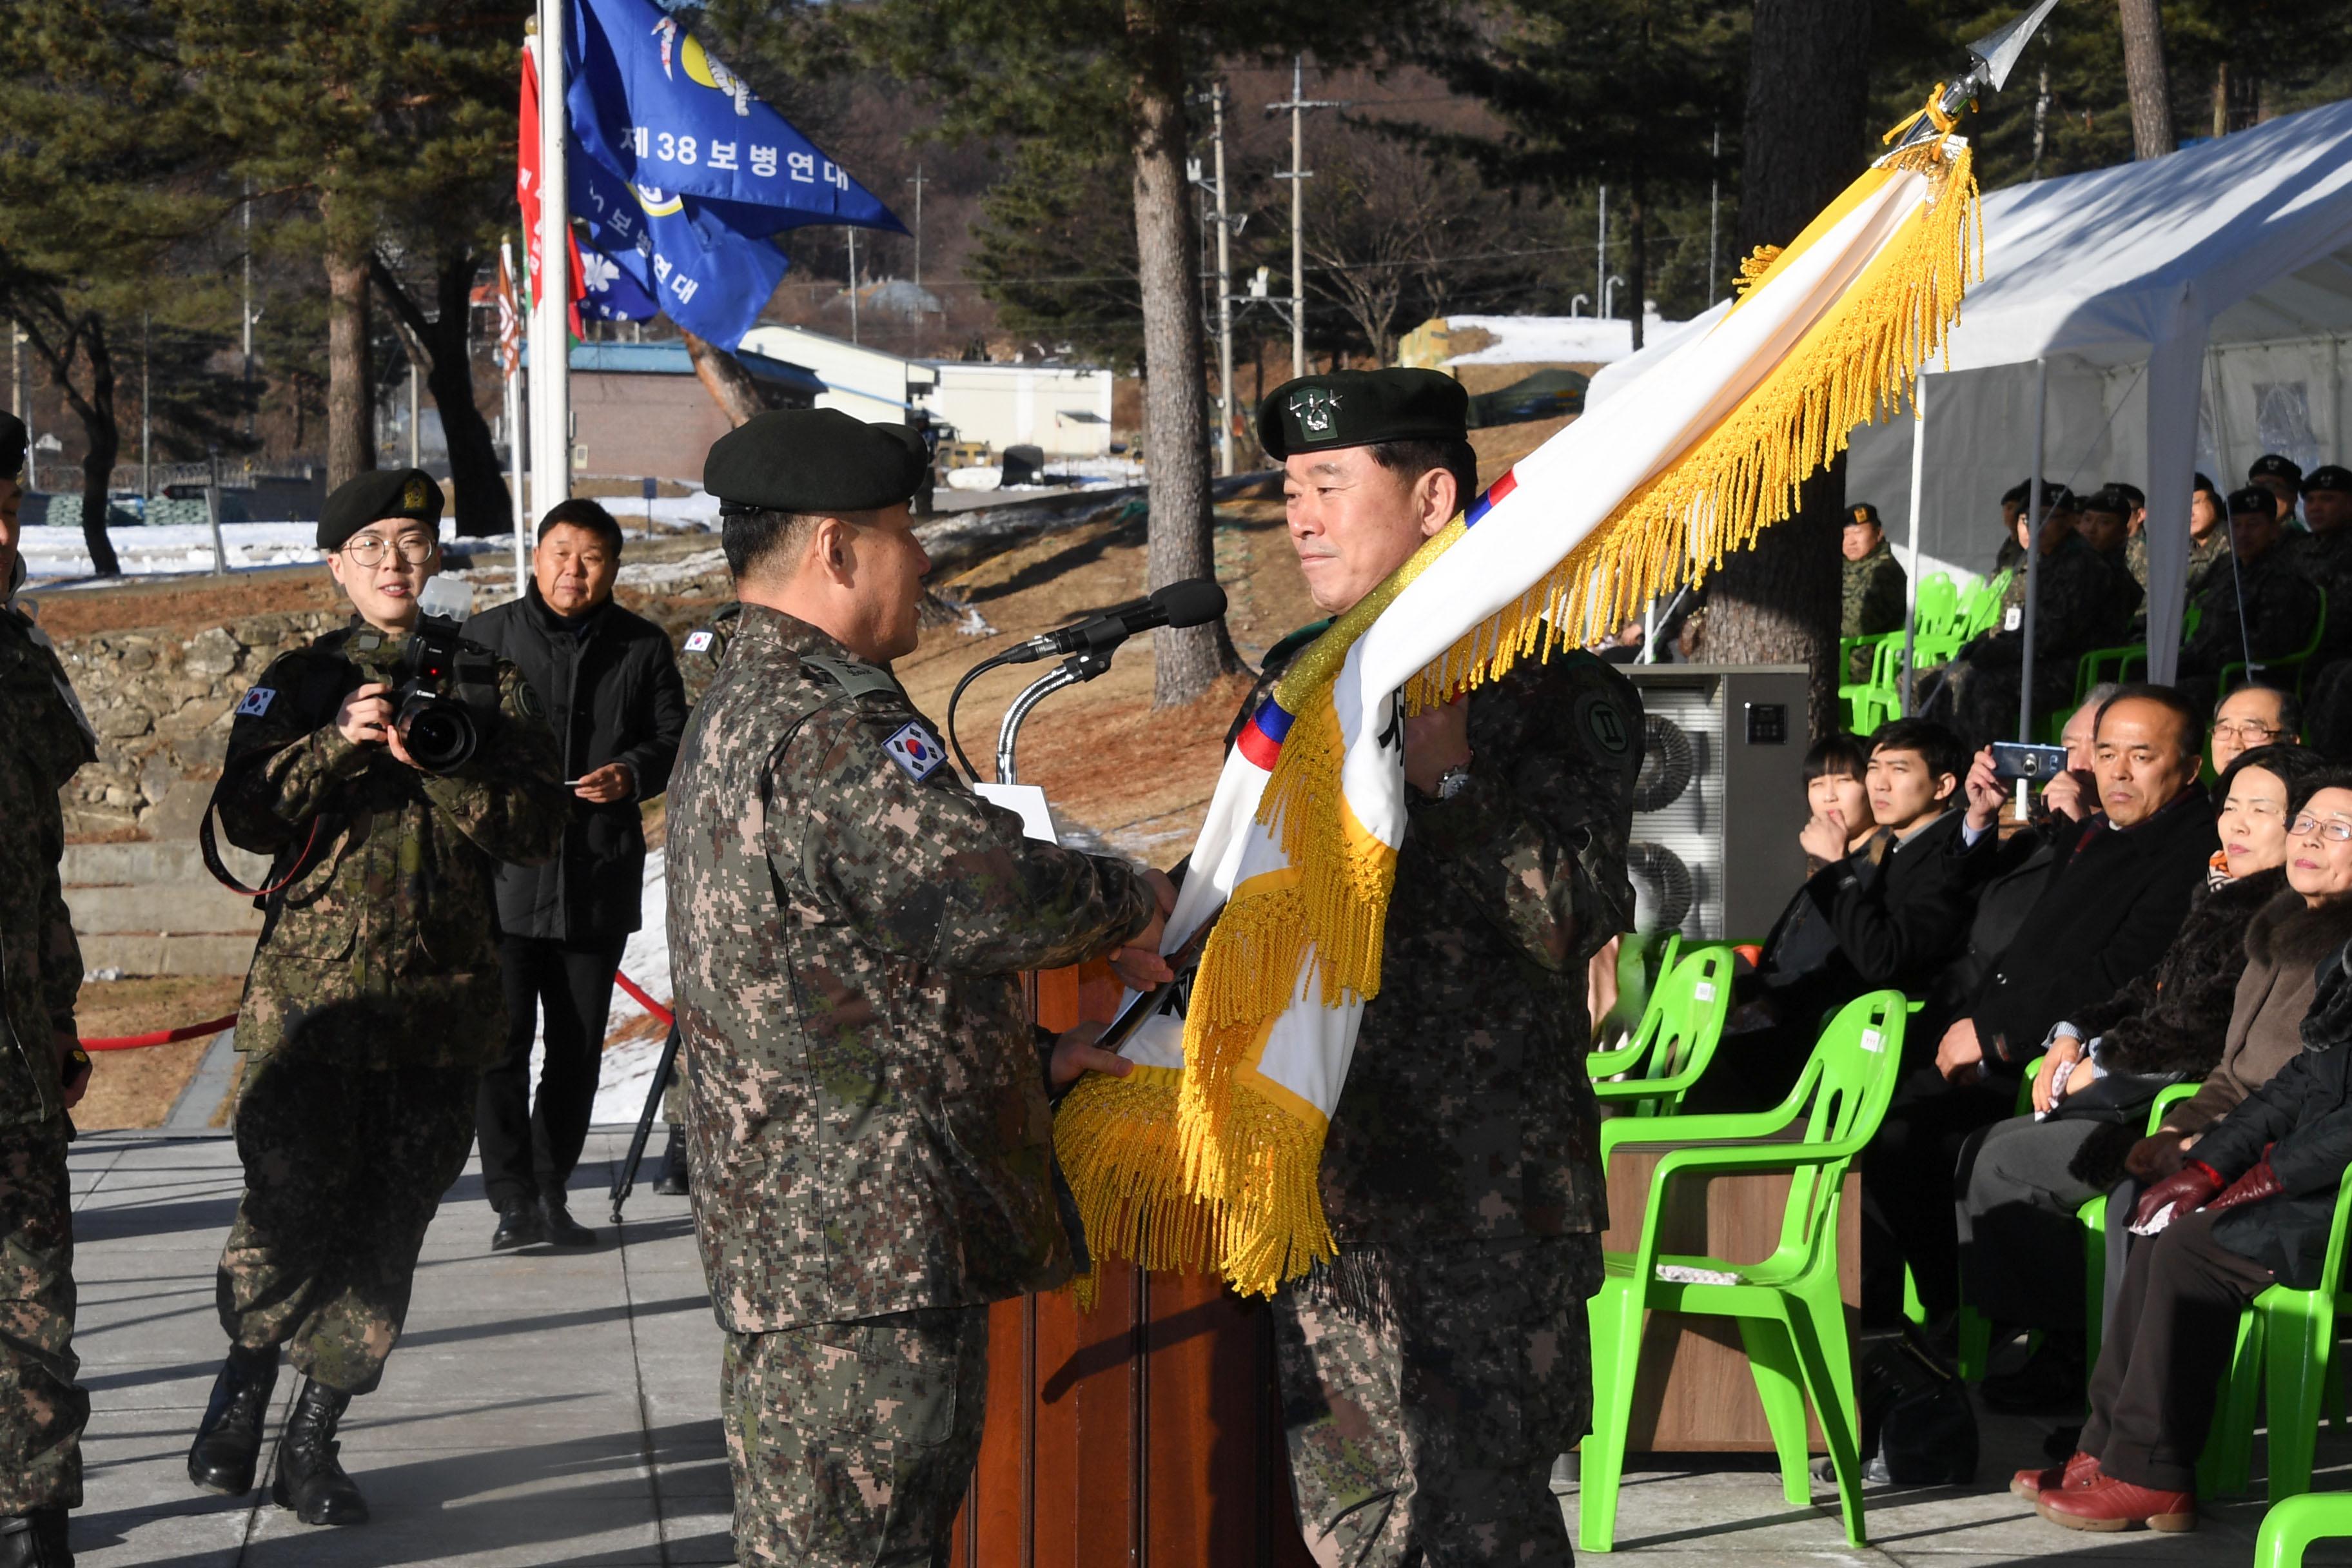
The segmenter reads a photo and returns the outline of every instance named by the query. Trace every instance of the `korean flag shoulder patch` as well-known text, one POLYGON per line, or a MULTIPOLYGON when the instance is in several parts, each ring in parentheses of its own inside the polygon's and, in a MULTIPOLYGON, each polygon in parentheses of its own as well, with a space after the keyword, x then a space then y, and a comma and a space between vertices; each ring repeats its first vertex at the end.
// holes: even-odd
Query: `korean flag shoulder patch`
POLYGON ((946 756, 940 743, 918 721, 909 721, 899 728, 885 742, 885 748, 893 760, 911 779, 919 782, 927 778, 940 766, 946 756))
POLYGON ((698 654, 710 648, 715 639, 713 632, 708 628, 694 630, 684 641, 684 650, 698 654))
POLYGON ((266 715, 277 694, 274 689, 257 686, 248 689, 235 708, 235 715, 257 717, 266 715))

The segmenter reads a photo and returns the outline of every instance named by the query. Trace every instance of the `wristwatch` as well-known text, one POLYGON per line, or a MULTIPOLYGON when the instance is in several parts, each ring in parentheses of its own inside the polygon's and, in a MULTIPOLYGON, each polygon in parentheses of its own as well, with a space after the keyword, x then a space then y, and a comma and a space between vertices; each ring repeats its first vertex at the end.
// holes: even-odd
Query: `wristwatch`
POLYGON ((1470 782, 1470 773, 1467 764, 1448 768, 1438 778, 1433 795, 1438 801, 1450 800, 1461 793, 1470 782))

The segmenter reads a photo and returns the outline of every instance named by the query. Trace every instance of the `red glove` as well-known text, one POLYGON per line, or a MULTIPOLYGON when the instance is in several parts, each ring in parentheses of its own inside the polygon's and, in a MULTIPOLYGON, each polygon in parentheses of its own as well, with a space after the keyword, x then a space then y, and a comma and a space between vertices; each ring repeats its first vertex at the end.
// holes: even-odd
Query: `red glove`
POLYGON ((2277 1195, 2283 1190, 2267 1156, 2242 1174, 2225 1190, 2205 1205, 2210 1211, 2217 1212, 2277 1195))
POLYGON ((2144 1226, 2168 1204, 2174 1205, 2175 1218, 2199 1208, 2221 1190, 2223 1184, 2218 1173, 2203 1163, 2191 1161, 2179 1172, 2148 1188, 2140 1199, 2133 1218, 2134 1226, 2144 1226))

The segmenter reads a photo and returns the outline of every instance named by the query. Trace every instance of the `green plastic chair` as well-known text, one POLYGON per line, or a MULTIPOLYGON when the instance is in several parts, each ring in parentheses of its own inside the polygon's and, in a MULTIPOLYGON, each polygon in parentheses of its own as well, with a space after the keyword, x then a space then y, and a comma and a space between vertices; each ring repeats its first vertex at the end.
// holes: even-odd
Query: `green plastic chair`
POLYGON ((2241 1315, 2236 1349, 2211 1436, 2200 1460, 2200 1493, 2210 1496, 2242 1495, 2250 1486, 2252 1440, 2258 1405, 2266 1399, 2269 1498, 2274 1503, 2309 1492, 2318 1425, 2324 1399, 2334 1405, 2339 1433, 2346 1424, 2339 1391, 2334 1384, 2336 1318, 2347 1306, 2345 1278, 2347 1223, 2352 1220, 2352 1168, 2341 1181, 2319 1289, 2300 1290, 2277 1284, 2263 1291, 2241 1315))
POLYGON ((1587 1064, 1596 1096, 1605 1102, 1629 1101, 1637 1115, 1675 1108, 1706 1067, 1719 1041, 1731 1000, 1735 956, 1727 943, 1675 943, 1665 962, 1664 975, 1652 991, 1637 1026, 1623 1045, 1610 1051, 1589 1053, 1587 1064))
POLYGON ((1992 628, 1999 619, 2002 599, 2014 576, 2014 568, 2005 569, 1979 585, 1973 602, 1968 605, 1963 630, 1963 640, 1992 628))
POLYGON ((2243 662, 2231 662, 2221 668, 2219 690, 2224 695, 2250 679, 2249 670, 2258 671, 2266 677, 2273 677, 2291 670, 2295 674, 2295 689, 2300 695, 2310 660, 2321 646, 2326 630, 2327 601, 2325 587, 2314 584, 2320 601, 2320 610, 2310 637, 2305 645, 2294 653, 2267 660, 2256 660, 2250 666, 2243 662))
POLYGON ((1840 639, 1840 674, 1850 668, 1853 652, 1864 647, 1871 649, 1871 673, 1862 682, 1842 682, 1838 688, 1839 698, 1847 705, 1850 732, 1859 737, 1867 737, 1885 722, 1901 714, 1900 680, 1904 635, 1899 631, 1872 637, 1840 639))
MULTIPOLYGON (((2083 1232, 2085 1293, 2086 1366, 2095 1364, 2103 1341, 2107 1194, 2097 1194, 2078 1207, 2076 1216, 2083 1232)), ((1958 1373, 1964 1380, 1974 1382, 1983 1379, 1990 1356, 1991 1324, 1972 1308, 1963 1304, 1956 1321, 1958 1373)), ((2145 1128, 2150 1136, 2159 1130, 2164 1115, 2172 1106, 2193 1096, 2202 1085, 2195 1082, 2169 1085, 2159 1091, 2150 1108, 2145 1128)), ((2015 1113, 2024 1116, 2032 1112, 2032 1088, 2046 1058, 2030 1063, 2019 1091, 2015 1113)))
POLYGON ((2332 1493, 2322 1495, 2302 1495, 2274 1502, 2263 1518, 2255 1550, 2254 1568, 2301 1568, 2307 1547, 2319 1539, 2352 1537, 2352 1494, 2332 1493))
POLYGON ((1921 579, 1911 614, 1916 636, 1920 631, 1939 633, 1957 632, 1962 624, 1960 617, 1961 595, 1958 587, 1948 574, 1937 572, 1921 579))
POLYGON ((1644 1316, 1654 1310, 1736 1319, 1774 1440, 1787 1498, 1796 1503, 1811 1501, 1805 1410, 1810 1400, 1830 1451, 1847 1538, 1864 1545, 1853 1361, 1838 1275, 1837 1222, 1846 1169, 1881 1123, 1899 1071, 1907 1005, 1900 993, 1878 990, 1843 1007, 1821 1037, 1800 1079, 1778 1107, 1759 1113, 1678 1115, 1664 1129, 1624 1118, 1601 1124, 1601 1153, 1671 1134, 1672 1145, 1654 1169, 1636 1249, 1605 1254, 1606 1279, 1589 1309, 1593 1353, 1593 1430, 1580 1448, 1580 1547, 1586 1552, 1612 1552, 1644 1316), (1714 1258, 1660 1255, 1657 1238, 1667 1194, 1675 1175, 1788 1172, 1790 1186, 1779 1245, 1765 1260, 1739 1266, 1714 1258), (1663 1279, 1662 1267, 1734 1279, 1728 1284, 1663 1279))

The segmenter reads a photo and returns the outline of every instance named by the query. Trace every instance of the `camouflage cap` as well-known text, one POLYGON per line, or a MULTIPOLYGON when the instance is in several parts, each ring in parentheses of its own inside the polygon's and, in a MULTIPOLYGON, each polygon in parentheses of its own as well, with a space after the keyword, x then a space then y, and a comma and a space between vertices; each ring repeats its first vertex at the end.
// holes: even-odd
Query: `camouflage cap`
POLYGON ((323 505, 316 536, 317 546, 323 551, 337 551, 351 537, 374 521, 408 518, 426 524, 436 531, 445 508, 441 485, 422 469, 380 469, 361 475, 338 487, 323 505))
POLYGON ((1469 397, 1458 382, 1436 370, 1391 368, 1373 371, 1339 371, 1297 378, 1277 386, 1261 402, 1257 433, 1265 450, 1279 462, 1295 452, 1349 447, 1392 441, 1465 439, 1469 397))
POLYGON ((907 426, 870 423, 837 409, 786 409, 760 413, 713 444, 705 461, 705 489, 721 501, 721 512, 756 510, 826 515, 878 510, 908 500, 919 489, 930 458, 921 433, 907 426))
POLYGON ((29 430, 21 419, 11 414, 0 413, 0 479, 15 480, 21 474, 29 439, 29 430))

